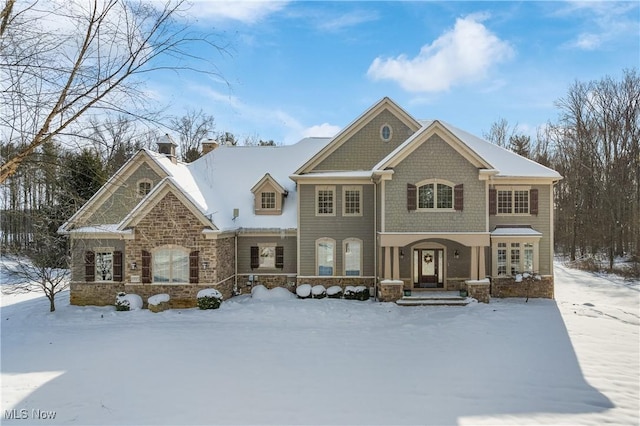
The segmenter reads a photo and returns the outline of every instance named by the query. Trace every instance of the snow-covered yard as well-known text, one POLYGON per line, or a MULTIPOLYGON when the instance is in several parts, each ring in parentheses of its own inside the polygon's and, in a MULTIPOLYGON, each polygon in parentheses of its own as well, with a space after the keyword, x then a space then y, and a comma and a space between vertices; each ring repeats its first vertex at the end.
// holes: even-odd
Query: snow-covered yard
POLYGON ((174 310, 155 314, 149 311, 116 312, 113 307, 69 307, 67 292, 60 295, 55 314, 49 313, 46 299, 29 295, 2 295, 1 325, 2 421, 7 424, 322 424, 639 424, 639 329, 640 285, 609 277, 601 277, 556 265, 556 300, 493 299, 490 304, 472 304, 466 307, 400 307, 395 304, 326 299, 300 300, 266 293, 256 299, 243 296, 224 302, 218 311, 174 310), (36 421, 33 416, 51 416, 56 418, 36 421))

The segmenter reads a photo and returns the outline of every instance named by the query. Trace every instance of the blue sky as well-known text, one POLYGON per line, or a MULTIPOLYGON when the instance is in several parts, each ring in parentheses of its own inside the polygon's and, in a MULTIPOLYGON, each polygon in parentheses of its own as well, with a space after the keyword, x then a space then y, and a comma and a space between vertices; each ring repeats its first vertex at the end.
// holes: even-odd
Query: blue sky
POLYGON ((198 29, 221 35, 222 42, 229 44, 229 55, 205 51, 197 52, 217 65, 221 78, 197 74, 158 75, 147 85, 162 101, 172 103, 171 113, 182 116, 188 108, 202 111, 215 117, 217 131, 230 131, 241 138, 249 136, 289 144, 307 136, 332 136, 384 96, 388 96, 417 119, 440 119, 480 136, 489 130, 493 122, 504 118, 521 132, 535 137, 537 127, 557 118, 558 110, 553 103, 565 95, 573 82, 598 80, 608 75, 619 80, 624 69, 637 68, 640 63, 640 10, 638 2, 427 2, 303 1, 281 2, 259 1, 196 1, 189 12, 197 21, 198 29))

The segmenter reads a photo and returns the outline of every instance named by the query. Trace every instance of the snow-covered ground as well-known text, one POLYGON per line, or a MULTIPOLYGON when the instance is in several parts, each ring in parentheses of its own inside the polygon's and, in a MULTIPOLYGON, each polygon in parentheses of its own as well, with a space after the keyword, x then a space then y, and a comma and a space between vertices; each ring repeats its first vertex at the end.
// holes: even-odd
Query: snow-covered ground
POLYGON ((327 299, 302 301, 279 292, 233 298, 214 311, 174 310, 156 314, 149 311, 116 312, 113 307, 70 307, 67 292, 60 295, 55 313, 49 313, 46 299, 29 295, 3 295, 1 302, 1 405, 2 424, 461 424, 603 424, 628 425, 639 424, 639 328, 640 286, 614 277, 601 277, 556 265, 556 300, 493 299, 490 304, 472 304, 466 307, 399 307, 394 304, 327 299))

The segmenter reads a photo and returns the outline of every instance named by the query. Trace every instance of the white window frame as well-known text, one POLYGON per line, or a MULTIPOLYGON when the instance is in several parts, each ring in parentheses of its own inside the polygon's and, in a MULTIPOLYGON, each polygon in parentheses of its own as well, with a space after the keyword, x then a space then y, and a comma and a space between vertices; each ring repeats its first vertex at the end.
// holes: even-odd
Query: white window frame
POLYGON ((336 186, 320 185, 315 187, 315 210, 316 216, 336 216, 336 186), (321 192, 326 192, 324 191, 331 193, 331 212, 320 212, 321 203, 319 198, 321 192))
POLYGON ((508 237, 492 237, 492 275, 506 277, 512 276, 518 273, 525 273, 523 272, 536 273, 539 271, 539 243, 540 237, 526 237, 510 236, 508 237), (499 261, 499 250, 505 250, 505 274, 498 273, 501 265, 499 261), (528 271, 525 270, 526 258, 527 254, 532 255, 532 268, 528 271), (513 264, 515 258, 518 264, 513 264), (517 250, 517 255, 513 252, 517 250))
POLYGON ((389 142, 393 137, 393 127, 387 123, 383 123, 380 127, 379 133, 380 137, 383 142, 389 142), (385 138, 384 133, 385 133, 385 129, 386 127, 389 131, 388 137, 385 138))
POLYGON ((342 187, 342 211, 343 216, 363 216, 362 210, 363 202, 362 198, 363 196, 363 187, 358 185, 347 185, 342 187), (358 197, 357 212, 347 212, 348 205, 347 198, 347 192, 358 192, 358 197))
POLYGON ((113 247, 97 247, 93 249, 94 253, 94 267, 95 273, 94 282, 113 282, 113 278, 114 270, 113 266, 114 256, 114 251, 115 251, 113 247), (102 263, 100 260, 104 261, 103 257, 110 258, 110 264, 107 269, 107 278, 103 278, 104 270, 102 267, 102 263))
POLYGON ((496 214, 499 216, 529 216, 531 211, 531 201, 530 194, 531 186, 496 186, 496 214), (501 207, 499 200, 500 200, 500 193, 511 193, 509 198, 510 202, 509 211, 504 211, 501 207), (518 205, 516 201, 522 200, 517 197, 516 193, 527 193, 523 199, 526 200, 526 211, 518 211, 522 209, 522 205, 518 205))
POLYGON ((141 179, 137 181, 136 186, 136 193, 138 197, 142 198, 149 194, 152 191, 153 187, 153 182, 149 179, 144 178, 146 179, 141 179), (142 187, 143 184, 147 184, 149 185, 148 192, 145 188, 145 192, 143 194, 142 187))
POLYGON ((335 240, 330 238, 325 237, 316 240, 315 244, 316 252, 315 256, 316 266, 316 270, 317 276, 336 276, 336 245, 335 240), (320 253, 321 255, 320 246, 321 244, 325 244, 328 243, 332 244, 333 249, 332 256, 332 261, 331 265, 332 271, 331 275, 325 275, 320 273, 320 266, 326 266, 320 264, 319 259, 320 253))
POLYGON ((276 243, 264 243, 262 244, 258 244, 259 268, 266 269, 276 269, 276 243))
POLYGON ((416 198, 417 196, 416 205, 417 211, 434 212, 451 212, 455 211, 455 183, 441 179, 429 179, 416 183, 416 198), (433 185, 433 207, 420 207, 420 189, 427 185, 433 185), (438 185, 441 185, 449 187, 451 191, 451 199, 450 197, 451 207, 438 207, 438 185))
POLYGON ((155 248, 152 252, 152 258, 151 262, 152 266, 152 283, 160 285, 185 284, 188 284, 190 276, 189 250, 182 246, 168 245, 155 248), (157 262, 159 255, 167 250, 170 254, 170 259, 168 263, 169 267, 168 275, 169 277, 168 281, 156 281, 156 274, 159 268, 157 262), (186 260, 186 265, 184 265, 184 274, 185 272, 184 280, 180 280, 175 277, 176 264, 173 258, 175 253, 181 253, 186 260))
POLYGON ((343 276, 363 276, 363 243, 361 239, 353 238, 348 238, 343 241, 343 276), (357 244, 359 252, 357 257, 358 263, 358 274, 356 275, 346 273, 348 272, 347 265, 347 259, 353 246, 353 244, 357 244))
POLYGON ((277 196, 275 191, 262 191, 260 197, 260 204, 261 210, 276 210, 277 206, 277 200, 276 196, 277 196), (266 200, 270 205, 272 200, 272 204, 272 206, 265 206, 265 202, 266 200), (269 196, 267 197, 273 199, 271 200, 269 199, 265 200, 265 196, 269 196))

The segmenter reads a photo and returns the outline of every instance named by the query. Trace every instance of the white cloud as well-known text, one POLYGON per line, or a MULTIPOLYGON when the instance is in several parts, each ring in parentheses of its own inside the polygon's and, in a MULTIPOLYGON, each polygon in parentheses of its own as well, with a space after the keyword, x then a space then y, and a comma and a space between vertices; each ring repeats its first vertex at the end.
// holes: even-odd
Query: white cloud
POLYGON ((249 24, 253 24, 260 21, 267 16, 282 9, 287 5, 288 1, 254 0, 196 0, 192 4, 189 14, 199 19, 206 20, 206 19, 219 20, 229 19, 249 24))
POLYGON ((327 123, 324 123, 319 125, 315 125, 302 130, 301 133, 302 137, 332 137, 336 135, 342 128, 338 126, 327 123))
POLYGON ((319 17, 317 27, 322 30, 334 32, 346 29, 368 22, 378 20, 379 16, 377 12, 361 10, 342 14, 338 17, 332 18, 327 16, 319 17))
POLYGON ((423 46, 416 57, 410 58, 403 54, 395 58, 384 59, 379 57, 374 60, 367 73, 369 77, 375 80, 385 79, 395 81, 406 90, 412 92, 435 92, 448 90, 453 85, 480 80, 486 77, 491 67, 514 56, 514 50, 508 42, 502 40, 486 28, 481 22, 487 16, 483 15, 470 15, 466 17, 457 19, 454 28, 446 32, 430 44, 423 46))

